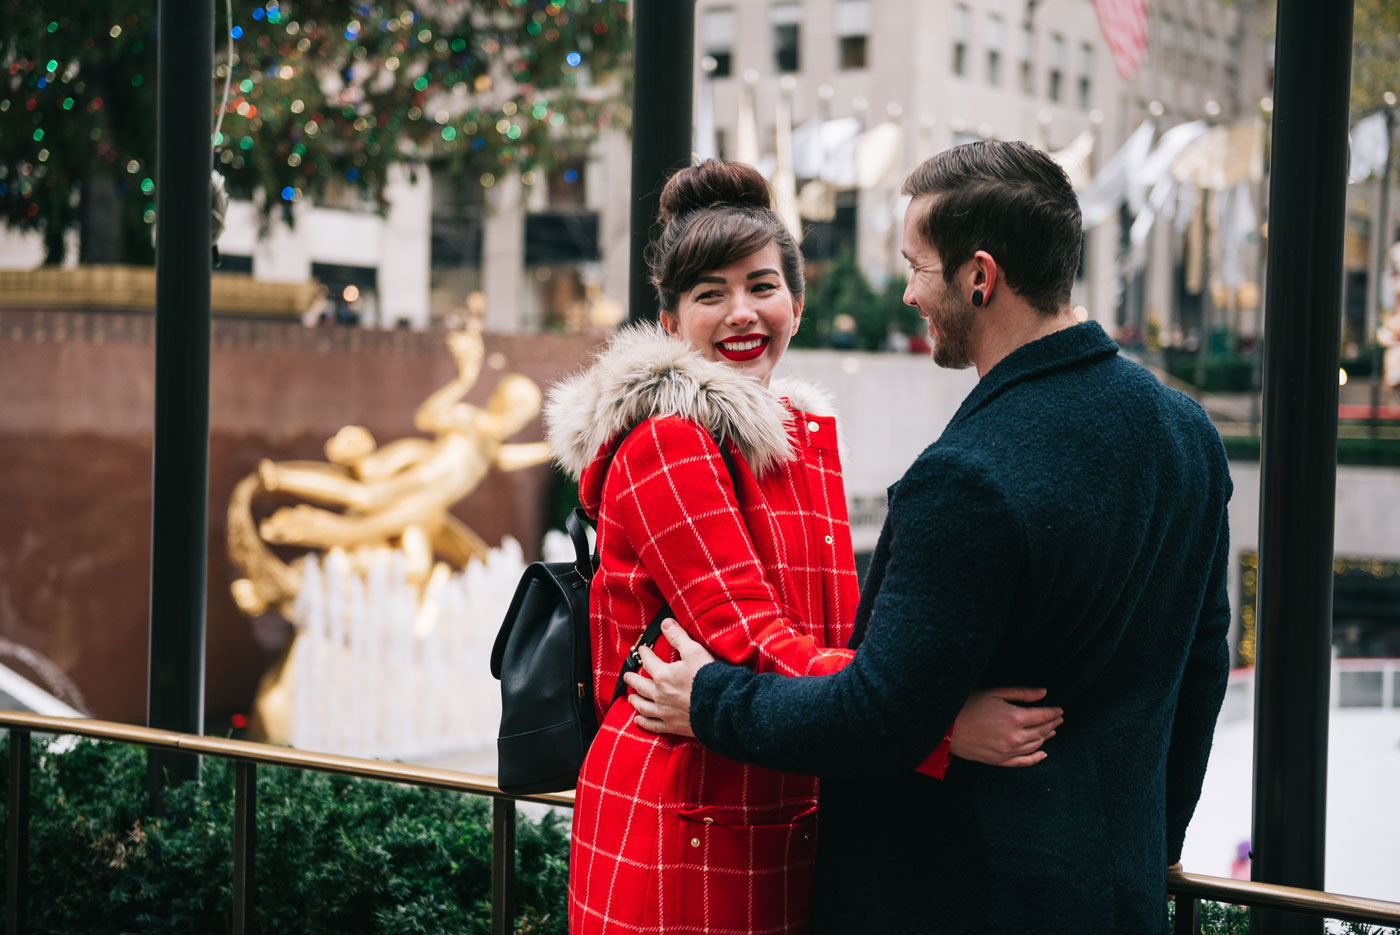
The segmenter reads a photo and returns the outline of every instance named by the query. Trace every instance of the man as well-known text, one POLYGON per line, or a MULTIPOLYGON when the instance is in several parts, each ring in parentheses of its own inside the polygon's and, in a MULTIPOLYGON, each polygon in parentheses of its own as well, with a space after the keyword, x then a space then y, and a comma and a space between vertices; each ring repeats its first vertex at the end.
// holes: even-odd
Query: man
POLYGON ((936 363, 946 367, 976 366, 980 380, 943 433, 890 490, 888 516, 867 575, 855 629, 853 662, 837 675, 807 678, 772 677, 714 662, 672 622, 665 631, 681 658, 670 666, 645 653, 650 680, 629 676, 640 725, 688 734, 742 762, 822 776, 814 932, 1166 932, 1165 866, 1179 860, 1185 828, 1196 803, 1227 675, 1227 503, 1231 488, 1222 444, 1202 409, 1124 358, 1096 323, 1078 324, 1068 305, 1081 243, 1080 211, 1067 177, 1046 155, 1025 144, 986 141, 953 148, 925 162, 907 177, 903 251, 912 271, 905 298, 928 319, 936 363), (958 760, 940 782, 912 771, 944 734, 971 689, 998 684, 1044 685, 1067 714, 1042 763, 1025 770, 994 769, 958 760))

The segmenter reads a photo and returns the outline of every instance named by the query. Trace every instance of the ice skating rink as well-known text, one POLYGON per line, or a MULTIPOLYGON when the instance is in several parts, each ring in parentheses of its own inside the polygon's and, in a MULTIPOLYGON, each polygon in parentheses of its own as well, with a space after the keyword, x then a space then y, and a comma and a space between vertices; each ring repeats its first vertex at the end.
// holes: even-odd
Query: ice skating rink
MULTIPOLYGON (((1392 707, 1332 707, 1329 726, 1327 800, 1326 889, 1330 892, 1400 901, 1400 710, 1391 696, 1392 707)), ((1183 864, 1186 871, 1229 877, 1239 843, 1249 840, 1252 820, 1253 694, 1252 671, 1240 670, 1232 674, 1230 690, 1218 724, 1202 794, 1185 841, 1183 864)), ((1396 671, 1387 671, 1385 677, 1395 679, 1396 671)))

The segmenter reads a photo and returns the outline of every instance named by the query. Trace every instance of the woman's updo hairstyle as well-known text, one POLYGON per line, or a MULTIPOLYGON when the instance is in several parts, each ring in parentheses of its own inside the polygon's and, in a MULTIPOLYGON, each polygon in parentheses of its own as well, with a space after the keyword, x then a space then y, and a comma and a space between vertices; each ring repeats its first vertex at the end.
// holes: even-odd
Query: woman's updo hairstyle
POLYGON ((710 160, 677 171, 668 179, 660 198, 660 231, 645 251, 651 280, 656 289, 661 310, 676 311, 679 296, 692 287, 703 273, 722 267, 755 253, 771 242, 778 244, 785 283, 794 297, 802 297, 805 290, 803 260, 795 239, 773 207, 768 183, 757 170, 748 164, 710 160))

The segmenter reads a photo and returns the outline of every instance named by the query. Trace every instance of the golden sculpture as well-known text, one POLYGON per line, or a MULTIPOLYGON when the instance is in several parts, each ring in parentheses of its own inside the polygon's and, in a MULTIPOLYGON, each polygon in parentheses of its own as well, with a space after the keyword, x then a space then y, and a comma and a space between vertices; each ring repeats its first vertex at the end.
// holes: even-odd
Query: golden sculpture
MULTIPOLYGON (((404 550, 407 580, 421 591, 437 568, 439 574, 486 554, 488 547, 476 533, 448 512, 451 506, 475 489, 493 467, 511 471, 546 462, 550 456, 547 443, 504 443, 539 414, 542 394, 534 382, 520 374, 508 374, 499 381, 484 409, 462 401, 480 375, 484 347, 478 323, 448 334, 447 345, 457 365, 457 376, 426 399, 415 411, 414 426, 433 438, 408 437, 379 446, 365 427, 346 426, 325 443, 327 462, 265 460, 236 485, 228 509, 228 554, 243 575, 230 586, 239 610, 251 617, 274 610, 297 627, 295 604, 301 583, 301 559, 284 563, 268 544, 343 551, 355 567, 393 547, 404 550), (265 491, 288 494, 314 502, 279 508, 259 525, 254 521, 253 500, 265 491)), ((291 645, 263 677, 254 706, 251 732, 274 742, 285 742, 290 712, 290 677, 297 639, 295 634, 291 645)))

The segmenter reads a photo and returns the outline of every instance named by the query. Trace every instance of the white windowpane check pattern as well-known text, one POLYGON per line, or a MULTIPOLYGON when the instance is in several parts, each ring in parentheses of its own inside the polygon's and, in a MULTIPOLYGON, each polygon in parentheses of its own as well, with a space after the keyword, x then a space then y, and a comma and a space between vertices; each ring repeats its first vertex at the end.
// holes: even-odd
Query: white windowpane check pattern
MULTIPOLYGON (((833 672, 844 665, 858 593, 833 419, 795 412, 790 431, 797 457, 759 478, 737 457, 734 482, 711 436, 695 423, 675 417, 648 420, 630 432, 601 479, 600 459, 584 474, 580 499, 599 516, 600 567, 590 591, 595 689, 602 728, 590 748, 577 788, 571 851, 569 930, 576 935, 625 935, 715 932, 794 933, 806 931, 815 840, 816 780, 742 765, 714 754, 689 739, 645 733, 633 723, 630 704, 606 705, 626 653, 664 600, 681 624, 719 658, 763 671, 795 675, 833 672)), ((672 651, 660 640, 657 654, 670 659, 672 651)))

